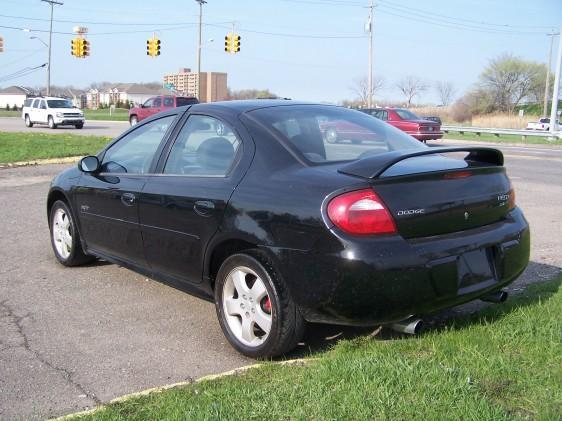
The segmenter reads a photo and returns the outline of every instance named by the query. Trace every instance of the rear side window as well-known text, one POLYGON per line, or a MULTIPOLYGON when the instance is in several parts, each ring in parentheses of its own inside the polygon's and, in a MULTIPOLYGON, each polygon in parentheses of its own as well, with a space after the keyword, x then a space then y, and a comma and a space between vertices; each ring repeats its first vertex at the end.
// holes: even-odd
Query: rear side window
POLYGON ((229 126, 214 118, 200 115, 192 115, 179 133, 167 160, 164 170, 165 174, 197 176, 226 176, 233 165, 240 146, 240 142, 229 126))
POLYGON ((173 107, 174 105, 174 101, 173 97, 164 97, 163 106, 166 107, 173 107))
POLYGON ((38 109, 39 107, 40 101, 39 99, 35 99, 33 103, 33 108, 38 109))
POLYGON ((199 102, 196 98, 178 97, 176 99, 176 103, 178 107, 183 106, 196 104, 199 102))
POLYGON ((162 102, 161 98, 155 98, 153 103, 153 107, 161 107, 162 102))
POLYGON ((289 148, 296 149, 309 163, 326 163, 340 161, 350 161, 394 150, 411 149, 422 149, 426 147, 414 138, 376 118, 364 113, 339 107, 316 105, 304 105, 300 106, 283 106, 263 108, 248 113, 266 127, 289 148))

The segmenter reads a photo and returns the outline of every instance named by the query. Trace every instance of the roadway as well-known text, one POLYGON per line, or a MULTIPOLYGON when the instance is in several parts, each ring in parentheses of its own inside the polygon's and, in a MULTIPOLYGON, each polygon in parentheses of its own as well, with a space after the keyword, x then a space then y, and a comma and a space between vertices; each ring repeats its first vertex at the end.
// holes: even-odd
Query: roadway
POLYGON ((86 120, 85 124, 83 129, 79 130, 72 126, 62 126, 54 130, 50 129, 45 125, 35 125, 31 128, 26 127, 23 120, 19 118, 9 117, 0 117, 0 129, 4 132, 48 133, 53 134, 60 133, 82 135, 104 136, 113 137, 117 136, 129 127, 129 123, 125 121, 106 121, 86 120))
MULTIPOLYGON (((66 166, 62 165, 47 165, 0 170, 0 229, 3 234, 0 238, 0 419, 42 419, 84 409, 127 393, 219 372, 252 363, 234 351, 224 338, 217 321, 213 304, 197 299, 169 286, 151 280, 115 265, 100 262, 91 266, 68 269, 57 263, 51 251, 45 211, 45 201, 50 179, 66 166)), ((517 292, 525 284, 552 278, 562 268, 562 225, 559 218, 562 213, 562 151, 543 147, 530 148, 502 147, 506 155, 506 164, 515 188, 519 205, 524 209, 532 227, 532 263, 523 275, 510 289, 517 292)), ((322 348, 336 340, 326 338, 342 331, 346 335, 357 334, 355 330, 336 327, 321 328, 315 325, 308 332, 296 355, 322 348)))

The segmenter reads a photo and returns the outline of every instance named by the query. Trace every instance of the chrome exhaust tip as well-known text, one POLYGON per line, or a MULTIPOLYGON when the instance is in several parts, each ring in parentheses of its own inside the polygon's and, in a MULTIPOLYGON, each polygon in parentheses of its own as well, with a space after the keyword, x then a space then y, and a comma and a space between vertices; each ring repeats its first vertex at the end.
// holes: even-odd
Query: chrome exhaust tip
POLYGON ((508 297, 508 292, 501 290, 500 291, 496 291, 492 293, 484 295, 485 296, 480 297, 480 300, 487 302, 496 303, 501 303, 505 302, 508 297))
POLYGON ((418 335, 422 330, 424 325, 422 320, 414 317, 412 317, 402 321, 391 324, 390 328, 397 332, 404 333, 412 335, 418 335))

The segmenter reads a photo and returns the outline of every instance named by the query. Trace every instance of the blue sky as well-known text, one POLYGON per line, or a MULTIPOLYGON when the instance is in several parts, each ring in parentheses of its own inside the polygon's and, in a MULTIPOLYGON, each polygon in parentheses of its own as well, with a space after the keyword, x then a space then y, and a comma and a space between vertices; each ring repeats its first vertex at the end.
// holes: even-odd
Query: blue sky
MULTIPOLYGON (((354 78, 366 76, 368 68, 368 40, 364 31, 368 0, 209 0, 204 7, 204 40, 215 39, 203 47, 202 70, 228 72, 228 84, 233 89, 268 88, 279 95, 304 100, 334 102, 355 96, 351 89, 354 78), (233 20, 242 39, 241 52, 233 56, 223 52, 224 37, 233 20)), ((551 27, 558 31, 562 22, 562 5, 560 0, 461 0, 451 1, 377 0, 374 21, 374 75, 386 79, 386 86, 377 98, 400 99, 400 94, 393 85, 405 75, 415 75, 431 83, 440 80, 451 81, 459 94, 475 83, 481 70, 490 59, 504 52, 509 52, 529 60, 546 62, 549 44, 546 34, 551 27)), ((161 80, 163 74, 184 67, 196 68, 196 54, 198 6, 195 0, 64 0, 64 6, 56 6, 54 31, 69 33, 75 25, 87 26, 90 32, 91 56, 83 60, 70 56, 70 34, 54 34, 53 39, 52 84, 84 87, 95 81, 129 82, 161 80), (146 40, 155 30, 162 41, 162 55, 154 60, 146 56, 146 40)), ((47 50, 33 35, 47 41, 48 34, 4 27, 24 28, 43 31, 48 29, 49 6, 39 0, 0 0, 0 35, 4 38, 5 52, 0 54, 0 87, 15 84, 34 86, 46 83, 43 70, 9 81, 2 81, 2 77, 46 62, 47 50)), ((418 101, 437 102, 436 95, 430 89, 418 101)))

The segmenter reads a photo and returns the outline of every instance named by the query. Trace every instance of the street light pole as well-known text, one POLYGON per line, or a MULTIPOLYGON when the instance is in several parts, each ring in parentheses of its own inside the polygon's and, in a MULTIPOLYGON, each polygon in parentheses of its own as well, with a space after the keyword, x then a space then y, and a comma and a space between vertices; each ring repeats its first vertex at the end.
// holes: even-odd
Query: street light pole
POLYGON ((373 13, 374 7, 373 0, 370 0, 369 10, 368 27, 367 29, 369 34, 369 59, 368 82, 367 108, 372 108, 373 98, 373 13))
POLYGON ((554 37, 556 34, 553 32, 546 35, 551 37, 550 44, 550 46, 548 58, 548 64, 546 76, 545 87, 544 97, 543 112, 543 117, 546 117, 547 113, 547 109, 548 99, 549 93, 550 75, 552 56, 553 45, 554 37))
MULTIPOLYGON (((560 88, 560 84, 562 61, 562 35, 559 40, 558 52, 556 62, 556 70, 552 98, 551 114, 550 123, 550 131, 553 135, 558 129, 558 93, 560 88)), ((562 28, 561 26, 560 34, 562 34, 562 28)))
POLYGON ((199 13, 199 32, 198 37, 197 60, 197 66, 196 95, 199 101, 200 99, 200 84, 201 64, 201 60, 202 38, 202 6, 208 2, 204 0, 195 0, 199 5, 200 10, 199 13))
POLYGON ((47 72, 46 95, 50 97, 50 91, 51 69, 51 62, 52 40, 52 29, 53 23, 54 5, 63 5, 63 3, 55 0, 40 0, 43 2, 50 4, 51 8, 50 19, 49 40, 48 47, 48 55, 47 72))

